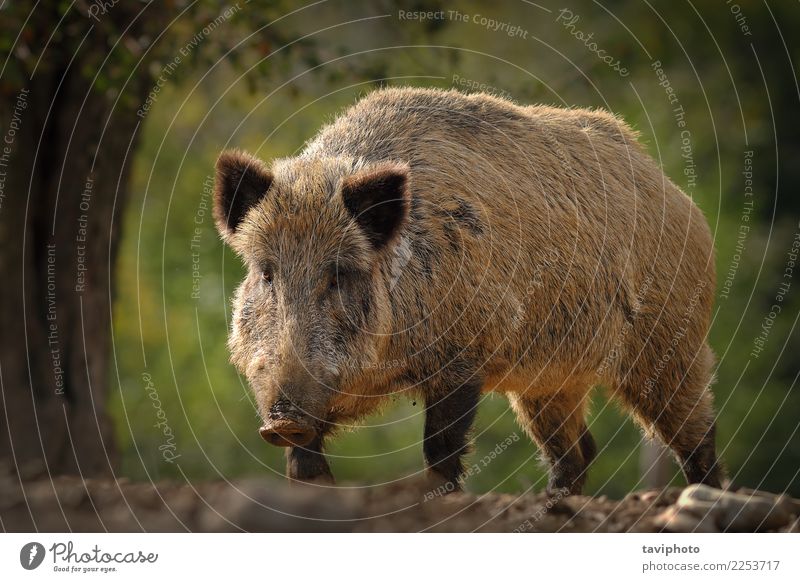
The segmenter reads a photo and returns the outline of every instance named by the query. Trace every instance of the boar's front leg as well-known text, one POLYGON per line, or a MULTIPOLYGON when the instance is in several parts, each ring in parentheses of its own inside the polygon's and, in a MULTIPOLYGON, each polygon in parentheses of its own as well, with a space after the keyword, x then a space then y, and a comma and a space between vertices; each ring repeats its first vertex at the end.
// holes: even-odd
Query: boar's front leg
POLYGON ((287 448, 287 477, 293 481, 297 481, 334 484, 334 479, 326 459, 322 451, 323 436, 318 434, 313 441, 304 447, 295 446, 287 448))
POLYGON ((426 396, 426 413, 423 451, 429 471, 449 483, 448 491, 460 490, 460 478, 463 472, 462 456, 468 451, 468 435, 474 420, 480 395, 480 384, 472 379, 454 389, 445 393, 434 392, 426 396))

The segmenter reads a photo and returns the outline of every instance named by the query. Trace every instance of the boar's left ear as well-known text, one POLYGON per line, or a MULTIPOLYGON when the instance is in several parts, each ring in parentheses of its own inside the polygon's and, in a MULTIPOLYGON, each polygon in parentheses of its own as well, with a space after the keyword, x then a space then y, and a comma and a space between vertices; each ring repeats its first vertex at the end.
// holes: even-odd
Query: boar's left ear
POLYGON ((222 152, 216 163, 216 175, 214 197, 214 215, 218 230, 224 239, 233 234, 247 212, 251 208, 265 196, 272 182, 272 176, 262 161, 244 152, 236 150, 222 152))
POLYGON ((374 248, 380 250, 394 241, 398 235, 408 216, 410 204, 410 194, 408 186, 409 166, 402 163, 385 163, 347 177, 343 182, 341 190, 342 198, 347 209, 367 236, 374 248))

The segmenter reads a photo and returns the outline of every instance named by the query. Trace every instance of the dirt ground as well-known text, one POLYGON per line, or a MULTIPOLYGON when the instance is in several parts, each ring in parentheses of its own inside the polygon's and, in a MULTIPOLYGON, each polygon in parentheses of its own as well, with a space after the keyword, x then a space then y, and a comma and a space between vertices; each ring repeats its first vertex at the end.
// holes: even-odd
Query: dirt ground
POLYGON ((747 494, 733 497, 754 500, 767 508, 759 518, 742 519, 742 509, 737 509, 735 521, 719 522, 707 508, 688 519, 684 499, 689 491, 678 488, 633 493, 618 501, 600 497, 549 497, 544 493, 522 495, 454 493, 434 496, 428 483, 417 481, 379 487, 293 485, 259 480, 183 483, 169 482, 135 483, 122 479, 82 479, 78 477, 41 478, 23 482, 14 474, 0 476, 0 528, 5 531, 213 532, 222 531, 296 532, 339 531, 376 532, 596 532, 719 531, 799 531, 800 502, 786 497, 747 494))

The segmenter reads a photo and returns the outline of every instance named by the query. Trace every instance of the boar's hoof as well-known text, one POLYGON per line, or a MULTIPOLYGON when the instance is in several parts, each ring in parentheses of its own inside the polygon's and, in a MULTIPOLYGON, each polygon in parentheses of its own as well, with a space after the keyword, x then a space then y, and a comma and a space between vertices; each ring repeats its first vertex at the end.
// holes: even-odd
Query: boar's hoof
POLYGON ((269 423, 261 427, 259 431, 262 438, 267 442, 273 445, 278 446, 288 447, 292 446, 303 447, 312 442, 316 435, 316 433, 314 429, 291 420, 278 420, 269 423))

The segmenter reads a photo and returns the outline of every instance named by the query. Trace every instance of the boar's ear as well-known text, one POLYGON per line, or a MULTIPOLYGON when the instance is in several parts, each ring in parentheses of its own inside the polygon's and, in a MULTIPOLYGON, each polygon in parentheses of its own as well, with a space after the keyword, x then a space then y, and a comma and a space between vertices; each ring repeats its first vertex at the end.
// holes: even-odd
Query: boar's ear
POLYGON ((408 185, 409 168, 407 164, 399 163, 384 163, 373 168, 367 169, 348 177, 343 181, 341 192, 344 205, 367 236, 374 248, 380 250, 393 242, 398 235, 408 216, 410 204, 410 193, 408 185))
POLYGON ((221 235, 226 238, 233 234, 249 209, 261 200, 266 194, 272 182, 272 176, 262 161, 244 152, 236 150, 222 152, 216 163, 216 175, 214 197, 214 215, 217 227, 221 235))

